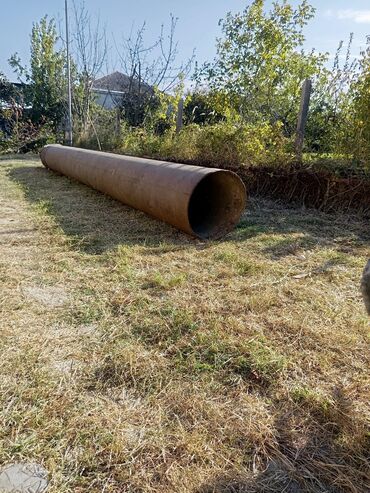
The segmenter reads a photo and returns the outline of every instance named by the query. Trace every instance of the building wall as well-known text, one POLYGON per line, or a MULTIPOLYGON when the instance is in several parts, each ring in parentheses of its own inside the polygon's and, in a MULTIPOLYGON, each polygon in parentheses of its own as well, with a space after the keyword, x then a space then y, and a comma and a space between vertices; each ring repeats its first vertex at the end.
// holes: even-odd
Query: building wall
POLYGON ((114 109, 119 105, 122 100, 123 92, 105 90, 99 89, 93 89, 94 94, 96 103, 106 109, 114 109))

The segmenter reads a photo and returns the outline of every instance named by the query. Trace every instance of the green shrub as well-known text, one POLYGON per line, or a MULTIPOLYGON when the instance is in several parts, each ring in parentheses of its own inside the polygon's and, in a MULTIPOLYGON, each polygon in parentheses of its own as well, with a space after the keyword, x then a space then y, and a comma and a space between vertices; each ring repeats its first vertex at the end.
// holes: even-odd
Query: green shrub
POLYGON ((214 96, 204 91, 196 90, 188 94, 185 101, 184 110, 184 120, 186 124, 196 124, 205 125, 214 124, 225 120, 225 116, 215 110, 214 96))
POLYGON ((6 134, 0 131, 0 153, 7 154, 7 153, 22 154, 30 152, 37 153, 47 144, 54 143, 55 141, 55 136, 52 128, 48 125, 36 125, 28 120, 25 121, 11 122, 11 132, 6 134))
POLYGON ((131 129, 125 127, 119 149, 123 153, 175 161, 195 163, 201 165, 225 166, 233 168, 244 165, 280 165, 290 162, 290 140, 283 136, 282 128, 279 124, 271 125, 266 123, 254 124, 233 124, 222 122, 214 125, 202 126, 193 124, 185 127, 177 134, 171 130, 160 136, 141 128, 131 129))
POLYGON ((370 168, 370 35, 367 40, 367 49, 363 51, 360 63, 360 71, 358 77, 353 81, 349 90, 350 102, 346 109, 344 121, 337 138, 339 150, 344 153, 347 157, 352 158, 353 162, 369 172, 370 168))
POLYGON ((95 149, 105 151, 111 151, 116 150, 119 145, 119 141, 117 115, 115 111, 105 109, 96 105, 93 109, 93 117, 89 125, 86 130, 78 128, 77 124, 74 129, 75 134, 74 145, 89 149, 95 149))
POLYGON ((288 149, 288 139, 284 138, 280 124, 270 125, 266 123, 254 124, 239 124, 235 125, 224 123, 220 123, 212 126, 203 127, 199 135, 196 143, 197 151, 197 157, 200 162, 205 164, 226 165, 233 167, 242 165, 281 164, 289 160, 288 149))

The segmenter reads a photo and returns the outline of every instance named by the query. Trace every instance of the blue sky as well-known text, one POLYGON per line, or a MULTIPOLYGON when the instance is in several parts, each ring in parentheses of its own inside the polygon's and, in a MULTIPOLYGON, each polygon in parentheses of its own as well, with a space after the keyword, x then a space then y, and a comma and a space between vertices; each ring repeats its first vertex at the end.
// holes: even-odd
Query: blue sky
MULTIPOLYGON (((161 24, 168 22, 171 13, 178 18, 177 37, 179 44, 179 59, 187 59, 195 48, 198 62, 211 59, 215 53, 215 40, 219 33, 218 20, 226 15, 227 11, 240 11, 252 0, 103 0, 84 0, 92 15, 98 15, 106 26, 108 34, 118 39, 124 34, 128 35, 133 25, 138 27, 146 20, 148 42, 158 34, 161 24)), ((334 53, 340 39, 347 39, 350 32, 355 32, 353 51, 356 55, 365 44, 365 37, 370 34, 370 0, 311 0, 311 4, 317 9, 316 16, 306 30, 307 48, 314 47, 319 50, 334 53)), ((12 53, 18 52, 22 59, 28 62, 29 50, 29 36, 33 21, 37 21, 45 14, 62 19, 65 0, 2 0, 2 28, 0 32, 0 71, 4 72, 10 79, 16 79, 6 61, 12 53)), ((115 55, 113 47, 111 53, 111 67, 115 69, 115 55)), ((299 0, 290 0, 292 4, 297 5, 299 0)), ((266 6, 270 5, 272 1, 266 1, 266 6)))

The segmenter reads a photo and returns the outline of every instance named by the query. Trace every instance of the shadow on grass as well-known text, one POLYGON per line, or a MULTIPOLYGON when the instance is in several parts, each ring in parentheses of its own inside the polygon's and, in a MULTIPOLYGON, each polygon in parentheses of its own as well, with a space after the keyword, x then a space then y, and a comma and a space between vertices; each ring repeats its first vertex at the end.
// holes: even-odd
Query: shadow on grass
POLYGON ((11 154, 4 154, 0 155, 0 166, 2 162, 13 161, 15 160, 20 161, 30 162, 30 160, 39 161, 39 156, 40 155, 31 153, 19 154, 9 153, 11 154))
POLYGON ((280 404, 280 410, 275 421, 275 441, 268 449, 258 452, 261 457, 255 458, 261 470, 252 477, 244 477, 237 471, 229 471, 222 475, 218 475, 196 490, 195 493, 355 493, 367 493, 370 489, 370 471, 368 459, 370 452, 370 442, 365 419, 356 408, 353 402, 342 388, 334 389, 331 405, 327 407, 321 403, 314 405, 306 400, 295 404, 290 401, 280 404))
MULTIPOLYGON (((10 169, 8 173, 11 179, 22 186, 29 201, 38 205, 51 214, 67 236, 73 240, 76 248, 91 254, 100 254, 121 244, 132 245, 143 245, 155 248, 160 247, 178 249, 199 245, 198 241, 162 222, 152 218, 80 183, 42 167, 28 165, 10 169)), ((273 259, 288 255, 301 246, 311 250, 318 245, 335 245, 339 248, 348 244, 355 248, 369 243, 370 237, 364 218, 351 216, 320 213, 314 209, 305 211, 295 208, 279 207, 274 201, 252 200, 236 230, 219 242, 242 241, 266 234, 271 238, 275 235, 285 235, 293 233, 302 233, 306 236, 300 240, 280 239, 273 245, 266 245, 265 254, 273 259)))
POLYGON ((368 246, 370 242, 370 232, 368 226, 369 217, 360 213, 356 214, 332 213, 321 212, 315 209, 305 209, 294 206, 281 205, 277 202, 260 198, 253 198, 246 213, 238 225, 233 239, 237 241, 244 241, 259 235, 266 235, 266 246, 262 251, 272 260, 278 260, 289 255, 295 255, 301 250, 313 250, 318 247, 332 247, 339 252, 348 253, 356 253, 357 248, 368 246), (301 236, 297 237, 288 237, 293 234, 301 236))
POLYGON ((121 244, 131 245, 135 244, 156 247, 170 243, 175 249, 193 245, 195 240, 164 223, 154 219, 76 181, 39 166, 25 166, 11 169, 8 173, 11 179, 23 187, 26 197, 31 203, 37 204, 53 216, 66 235, 72 239, 75 247, 90 254, 100 254, 121 244))

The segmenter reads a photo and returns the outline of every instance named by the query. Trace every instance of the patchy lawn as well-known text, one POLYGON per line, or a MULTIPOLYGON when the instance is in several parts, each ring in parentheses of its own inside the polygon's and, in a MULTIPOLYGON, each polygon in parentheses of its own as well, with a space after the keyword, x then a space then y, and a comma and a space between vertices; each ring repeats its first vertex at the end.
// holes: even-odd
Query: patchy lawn
POLYGON ((245 492, 369 492, 369 325, 359 293, 359 278, 369 250, 370 236, 369 218, 282 207, 272 202, 253 199, 237 229, 220 242, 200 242, 82 185, 47 170, 34 160, 0 160, 0 277, 1 281, 0 464, 22 461, 39 462, 49 471, 51 493, 126 492, 220 493, 245 492))

